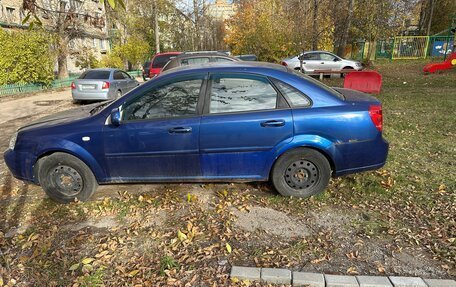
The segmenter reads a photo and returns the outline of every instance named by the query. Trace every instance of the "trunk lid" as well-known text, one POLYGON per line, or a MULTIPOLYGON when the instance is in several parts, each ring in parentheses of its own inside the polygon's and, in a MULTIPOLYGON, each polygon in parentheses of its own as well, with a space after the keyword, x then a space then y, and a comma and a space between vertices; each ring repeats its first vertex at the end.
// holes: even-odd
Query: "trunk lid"
POLYGON ((345 97, 345 101, 348 102, 357 103, 368 104, 372 104, 377 105, 382 103, 375 97, 365 93, 350 89, 340 88, 332 88, 335 90, 340 93, 345 97))

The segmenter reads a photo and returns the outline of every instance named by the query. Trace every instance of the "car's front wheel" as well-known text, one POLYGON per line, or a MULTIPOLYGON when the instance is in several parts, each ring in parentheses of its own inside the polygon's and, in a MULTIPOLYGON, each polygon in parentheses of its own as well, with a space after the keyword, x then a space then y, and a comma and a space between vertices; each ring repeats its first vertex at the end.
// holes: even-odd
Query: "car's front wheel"
POLYGON ((95 177, 89 167, 79 159, 69 154, 58 152, 40 159, 37 166, 38 170, 37 174, 39 183, 48 196, 55 201, 62 203, 68 203, 73 201, 76 199, 82 201, 88 200, 92 194, 97 190, 98 184, 95 177))
POLYGON ((280 194, 287 196, 291 196, 303 198, 318 194, 324 191, 328 184, 331 174, 331 167, 325 156, 319 152, 315 150, 307 148, 299 148, 287 152, 278 158, 272 170, 272 181, 274 186, 280 194))

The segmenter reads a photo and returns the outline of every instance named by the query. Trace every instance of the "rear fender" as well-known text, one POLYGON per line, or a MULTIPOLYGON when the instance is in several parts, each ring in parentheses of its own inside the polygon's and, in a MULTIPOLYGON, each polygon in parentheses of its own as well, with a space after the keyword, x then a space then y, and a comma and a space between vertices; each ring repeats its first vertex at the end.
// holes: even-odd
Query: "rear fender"
POLYGON ((280 147, 275 151, 273 163, 283 154, 288 151, 297 148, 303 147, 307 147, 312 148, 319 151, 326 156, 334 172, 339 168, 337 164, 342 158, 339 152, 336 147, 336 143, 333 142, 323 137, 316 135, 296 135, 292 141, 285 145, 280 147))

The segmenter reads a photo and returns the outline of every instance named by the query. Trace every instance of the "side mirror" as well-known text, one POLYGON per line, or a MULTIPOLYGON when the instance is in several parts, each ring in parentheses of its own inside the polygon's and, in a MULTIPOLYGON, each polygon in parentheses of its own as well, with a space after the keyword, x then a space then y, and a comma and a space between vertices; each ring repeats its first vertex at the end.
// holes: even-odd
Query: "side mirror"
POLYGON ((342 59, 340 59, 336 57, 336 59, 335 57, 333 61, 336 62, 340 61, 342 59))
POLYGON ((119 126, 121 122, 121 114, 118 108, 116 108, 111 111, 110 118, 111 124, 115 126, 119 126))

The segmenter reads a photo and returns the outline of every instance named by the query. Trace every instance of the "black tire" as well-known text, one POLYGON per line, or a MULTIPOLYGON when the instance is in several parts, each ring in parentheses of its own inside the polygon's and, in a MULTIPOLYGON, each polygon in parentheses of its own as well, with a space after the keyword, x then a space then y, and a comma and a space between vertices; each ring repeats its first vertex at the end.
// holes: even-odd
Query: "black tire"
POLYGON ((38 170, 37 173, 39 183, 48 196, 55 201, 62 203, 69 203, 77 199, 81 201, 87 201, 96 190, 98 186, 96 179, 89 167, 79 159, 69 154, 58 152, 40 159, 37 166, 38 170))
POLYGON ((271 176, 273 184, 277 191, 284 196, 291 196, 305 198, 321 193, 325 190, 329 182, 331 175, 331 167, 325 156, 319 152, 315 150, 307 148, 298 148, 287 152, 278 158, 274 165, 271 176))
POLYGON ((81 104, 81 101, 79 100, 74 100, 73 98, 72 103, 75 104, 81 104))
MULTIPOLYGON (((356 70, 352 67, 345 67, 341 70, 348 71, 353 71, 356 70)), ((347 73, 341 73, 341 77, 344 78, 346 74, 347 73)))

